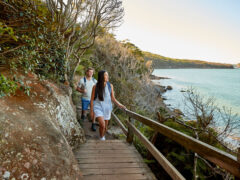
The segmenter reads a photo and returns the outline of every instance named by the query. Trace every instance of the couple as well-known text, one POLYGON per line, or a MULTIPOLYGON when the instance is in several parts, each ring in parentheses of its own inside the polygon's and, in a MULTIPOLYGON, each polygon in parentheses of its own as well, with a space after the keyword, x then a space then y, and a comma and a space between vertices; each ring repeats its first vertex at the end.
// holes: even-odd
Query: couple
MULTIPOLYGON (((120 103, 115 99, 113 85, 109 83, 109 77, 107 72, 102 70, 98 72, 98 79, 97 84, 93 85, 90 102, 90 115, 94 123, 94 115, 99 123, 99 126, 100 140, 105 140, 105 136, 104 135, 106 132, 108 124, 109 119, 110 120, 112 108, 112 100, 118 107, 126 109, 126 107, 120 103)), ((87 69, 86 75, 88 75, 88 71, 87 69)), ((93 75, 93 71, 92 69, 92 73, 93 75)))

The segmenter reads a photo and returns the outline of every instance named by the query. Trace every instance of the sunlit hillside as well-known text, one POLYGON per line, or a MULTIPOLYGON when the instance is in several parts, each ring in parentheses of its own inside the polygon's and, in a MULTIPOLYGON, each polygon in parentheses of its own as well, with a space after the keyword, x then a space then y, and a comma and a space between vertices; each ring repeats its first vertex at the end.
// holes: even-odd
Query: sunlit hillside
POLYGON ((178 59, 166 57, 148 52, 143 52, 145 61, 146 60, 152 60, 153 68, 157 69, 160 68, 199 68, 223 68, 232 69, 234 65, 230 64, 216 63, 197 60, 179 59, 178 59))

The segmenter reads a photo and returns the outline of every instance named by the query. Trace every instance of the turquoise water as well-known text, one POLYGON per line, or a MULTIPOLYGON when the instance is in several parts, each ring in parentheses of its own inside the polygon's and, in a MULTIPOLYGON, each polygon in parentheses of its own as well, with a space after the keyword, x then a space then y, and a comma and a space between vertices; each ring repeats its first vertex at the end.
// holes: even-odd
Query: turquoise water
POLYGON ((168 100, 167 99, 165 103, 169 104, 173 107, 183 110, 183 98, 181 90, 187 89, 187 88, 191 87, 195 88, 198 92, 204 96, 211 96, 215 97, 218 106, 225 106, 232 109, 234 113, 238 113, 240 116, 240 69, 156 69, 153 73, 154 75, 162 77, 168 77, 172 79, 166 79, 158 81, 163 85, 169 85, 173 87, 173 91, 168 91, 164 94, 168 100))
MULTIPOLYGON (((168 91, 162 95, 168 99, 164 102, 171 108, 175 108, 180 109, 186 116, 187 112, 185 105, 183 104, 184 99, 183 94, 180 90, 185 90, 192 87, 203 97, 214 97, 219 108, 224 106, 232 109, 232 112, 237 114, 237 120, 240 120, 240 69, 156 69, 152 74, 161 77, 168 77, 172 79, 153 80, 165 86, 169 85, 173 87, 173 89, 168 91)), ((225 139, 226 142, 230 142, 236 148, 240 142, 239 140, 234 140, 231 136, 225 139)), ((240 129, 233 129, 234 137, 240 137, 240 129)), ((216 122, 215 126, 221 128, 224 123, 220 120, 216 122)))

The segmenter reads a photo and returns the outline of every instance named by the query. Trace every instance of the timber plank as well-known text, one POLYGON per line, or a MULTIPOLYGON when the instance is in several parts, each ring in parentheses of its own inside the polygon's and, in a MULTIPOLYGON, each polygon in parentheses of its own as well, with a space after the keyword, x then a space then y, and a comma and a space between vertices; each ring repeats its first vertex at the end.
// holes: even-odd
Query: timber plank
POLYGON ((110 168, 114 169, 115 168, 132 168, 145 167, 145 164, 143 163, 138 163, 135 162, 131 163, 109 163, 99 164, 101 163, 97 164, 87 163, 83 164, 79 164, 80 169, 90 169, 90 168, 94 169, 103 168, 103 169, 110 168))
POLYGON ((78 154, 77 159, 91 158, 104 157, 139 157, 134 153, 122 153, 124 154, 120 153, 122 154, 110 153, 112 154, 78 154))
POLYGON ((91 139, 92 140, 87 140, 87 143, 92 143, 90 142, 99 143, 105 143, 103 144, 108 143, 120 143, 118 142, 123 143, 123 141, 121 140, 113 139, 115 140, 110 140, 102 141, 91 139))
POLYGON ((123 175, 94 175, 84 176, 84 180, 144 180, 149 178, 145 175, 141 174, 125 174, 123 175))
MULTIPOLYGON (((111 149, 105 150, 100 150, 94 149, 96 150, 85 150, 79 151, 76 153, 87 154, 109 154, 114 153, 118 154, 123 153, 121 154, 127 153, 125 154, 129 153, 134 152, 128 149, 120 150, 109 150, 111 149)), ((135 151, 136 153, 138 152, 136 151, 135 151)))
POLYGON ((111 158, 113 157, 108 158, 102 157, 104 158, 100 157, 97 157, 99 158, 93 158, 89 159, 83 158, 84 159, 77 158, 79 163, 79 164, 90 163, 104 163, 102 164, 107 163, 124 163, 131 162, 129 163, 134 162, 140 162, 142 161, 137 158, 123 158, 125 157, 111 158))
POLYGON ((107 146, 120 146, 127 147, 131 147, 131 145, 124 143, 108 143, 104 144, 102 143, 98 144, 96 143, 92 143, 88 144, 90 143, 87 143, 83 144, 79 147, 93 147, 91 146, 95 147, 98 146, 96 147, 107 146))
POLYGON ((100 150, 104 149, 108 150, 106 149, 113 150, 122 150, 127 149, 132 150, 130 149, 135 150, 135 148, 131 146, 130 147, 124 146, 117 146, 111 145, 107 145, 105 146, 87 146, 79 147, 83 150, 97 150, 95 149, 100 150))
POLYGON ((84 176, 89 175, 114 175, 112 174, 116 175, 119 174, 117 175, 126 174, 148 174, 146 173, 150 172, 145 169, 139 167, 137 168, 117 168, 99 169, 101 168, 95 169, 85 169, 83 173, 84 176))

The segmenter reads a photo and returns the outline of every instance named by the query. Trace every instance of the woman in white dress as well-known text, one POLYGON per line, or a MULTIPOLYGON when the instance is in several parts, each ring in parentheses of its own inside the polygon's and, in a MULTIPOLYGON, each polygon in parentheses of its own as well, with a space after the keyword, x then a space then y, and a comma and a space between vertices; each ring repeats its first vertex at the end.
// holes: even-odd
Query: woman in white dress
POLYGON ((125 108, 123 109, 127 108, 116 100, 114 94, 113 85, 109 83, 109 77, 107 72, 103 70, 98 72, 98 79, 97 84, 93 86, 91 98, 90 107, 90 114, 92 119, 93 117, 94 113, 97 121, 98 119, 99 125, 100 140, 105 140, 105 133, 107 129, 108 123, 111 117, 112 107, 112 102, 113 102, 120 108, 125 108))

